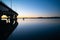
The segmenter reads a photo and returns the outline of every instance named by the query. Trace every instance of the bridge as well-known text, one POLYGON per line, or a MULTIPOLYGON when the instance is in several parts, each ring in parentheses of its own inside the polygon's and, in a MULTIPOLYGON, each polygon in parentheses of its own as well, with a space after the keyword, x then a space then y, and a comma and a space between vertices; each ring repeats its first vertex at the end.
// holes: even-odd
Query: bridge
POLYGON ((2 21, 1 18, 4 14, 5 15, 7 16, 7 21, 9 18, 11 23, 12 22, 13 24, 14 19, 16 23, 18 14, 13 10, 1 1, 0 2, 0 21, 2 21))

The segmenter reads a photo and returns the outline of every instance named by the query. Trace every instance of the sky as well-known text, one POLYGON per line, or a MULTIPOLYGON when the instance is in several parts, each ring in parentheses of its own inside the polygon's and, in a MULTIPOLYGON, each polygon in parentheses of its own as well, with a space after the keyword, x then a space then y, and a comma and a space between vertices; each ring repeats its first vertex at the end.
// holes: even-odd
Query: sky
POLYGON ((18 13, 20 17, 48 17, 59 16, 60 18, 60 0, 12 0, 12 8, 11 5, 11 0, 2 0, 5 4, 11 8, 18 13))

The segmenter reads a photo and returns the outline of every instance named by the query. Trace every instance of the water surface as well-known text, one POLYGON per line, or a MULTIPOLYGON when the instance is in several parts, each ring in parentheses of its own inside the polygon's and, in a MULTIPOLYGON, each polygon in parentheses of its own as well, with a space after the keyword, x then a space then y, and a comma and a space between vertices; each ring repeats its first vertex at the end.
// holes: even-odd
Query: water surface
POLYGON ((53 39, 59 40, 60 32, 60 19, 28 19, 22 20, 24 19, 18 19, 18 26, 16 28, 8 38, 8 40, 55 40, 53 39))

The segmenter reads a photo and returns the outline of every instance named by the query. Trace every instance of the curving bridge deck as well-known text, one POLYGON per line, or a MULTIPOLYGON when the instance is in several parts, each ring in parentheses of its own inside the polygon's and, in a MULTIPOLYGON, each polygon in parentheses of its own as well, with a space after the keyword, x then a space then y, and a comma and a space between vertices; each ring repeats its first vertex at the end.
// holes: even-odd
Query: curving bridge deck
POLYGON ((1 20, 1 16, 6 15, 7 17, 7 21, 9 17, 11 23, 12 22, 15 20, 16 23, 18 14, 10 8, 5 4, 4 3, 0 1, 0 22, 1 20))

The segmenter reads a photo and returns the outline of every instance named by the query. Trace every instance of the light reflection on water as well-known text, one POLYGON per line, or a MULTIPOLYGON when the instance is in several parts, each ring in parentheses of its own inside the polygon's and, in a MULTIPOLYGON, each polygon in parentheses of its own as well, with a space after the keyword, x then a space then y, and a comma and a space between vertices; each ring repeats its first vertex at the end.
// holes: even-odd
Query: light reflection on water
POLYGON ((53 35, 53 33, 56 37, 57 34, 60 35, 57 33, 55 33, 60 31, 60 19, 28 19, 22 20, 24 19, 18 19, 18 25, 16 29, 14 31, 10 36, 8 39, 9 40, 14 40, 12 39, 16 40, 20 39, 21 40, 32 40, 33 38, 33 40, 37 39, 35 40, 39 39, 44 39, 46 37, 47 39, 47 37, 50 38, 55 37, 51 35, 53 35), (48 35, 49 35, 49 36, 48 37, 48 35), (42 37, 43 38, 41 38, 41 37, 42 37))
POLYGON ((29 23, 59 23, 60 21, 60 19, 28 19, 22 20, 24 19, 18 19, 19 24, 20 22, 29 23))

